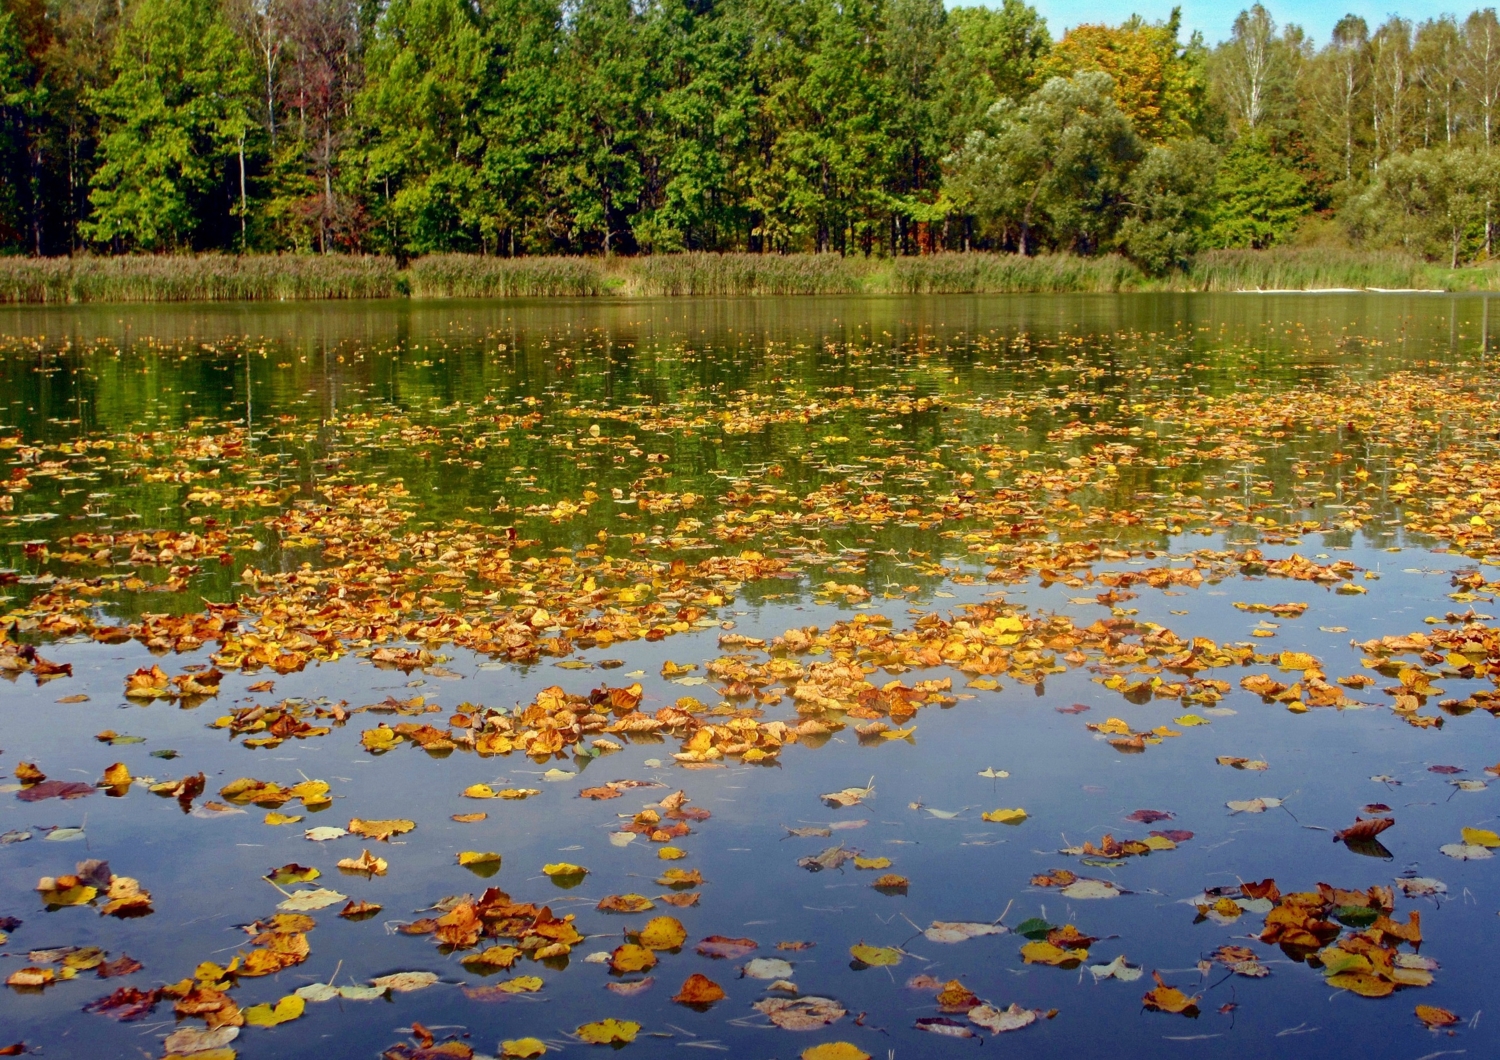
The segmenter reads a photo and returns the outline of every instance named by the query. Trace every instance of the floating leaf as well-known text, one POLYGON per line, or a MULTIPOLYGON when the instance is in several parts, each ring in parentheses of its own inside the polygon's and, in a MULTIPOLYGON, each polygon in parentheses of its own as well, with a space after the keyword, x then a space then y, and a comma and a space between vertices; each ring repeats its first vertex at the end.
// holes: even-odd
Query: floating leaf
POLYGON ((870 1055, 851 1043, 842 1041, 818 1044, 803 1050, 799 1060, 871 1060, 870 1055))
POLYGON ((860 943, 850 947, 850 953, 857 962, 870 966, 893 966, 899 964, 901 960, 901 951, 893 947, 878 947, 860 943))
POLYGON ((387 990, 396 993, 414 992, 429 987, 439 981, 438 974, 424 971, 408 971, 390 974, 372 979, 371 984, 382 991, 387 990))
POLYGON ((282 997, 274 1006, 268 1003, 258 1004, 242 1011, 245 1024, 251 1026, 273 1027, 297 1019, 303 1015, 306 1003, 302 997, 294 994, 282 997))
POLYGON ((627 1044, 634 1041, 640 1029, 640 1024, 630 1021, 622 1021, 611 1018, 581 1025, 576 1029, 575 1034, 581 1041, 590 1044, 627 1044))
POLYGON ((1179 990, 1166 984, 1158 972, 1152 972, 1157 985, 1143 997, 1143 1004, 1146 1008, 1173 1014, 1179 1014, 1192 1018, 1198 1016, 1197 996, 1189 997, 1179 990))
POLYGON ((692 1006, 707 1006, 724 999, 726 995, 722 988, 716 983, 699 973, 693 973, 684 982, 678 993, 672 997, 671 1001, 692 1006))
POLYGON ((276 908, 284 912, 304 912, 317 910, 347 900, 347 896, 331 889, 320 888, 293 892, 289 898, 278 904, 276 908))
POLYGON ((660 916, 650 919, 637 935, 640 945, 653 950, 675 950, 683 944, 687 936, 685 928, 676 918, 669 916, 660 916))
POLYGON ((981 814, 982 819, 989 822, 1016 825, 1027 819, 1028 814, 1024 809, 1018 808, 1011 809, 1001 808, 981 814))

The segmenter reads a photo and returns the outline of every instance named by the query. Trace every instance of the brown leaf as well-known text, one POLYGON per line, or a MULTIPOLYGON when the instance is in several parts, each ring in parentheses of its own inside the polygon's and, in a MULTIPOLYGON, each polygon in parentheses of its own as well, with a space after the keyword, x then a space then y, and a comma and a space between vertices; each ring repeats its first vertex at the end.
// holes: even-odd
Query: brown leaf
POLYGON ((1357 818, 1355 824, 1348 828, 1334 833, 1333 838, 1335 842, 1341 841, 1348 842, 1373 839, 1396 823, 1393 817, 1374 817, 1372 818, 1357 818))
POLYGON ((670 999, 675 1002, 692 1006, 707 1006, 725 998, 725 993, 719 985, 701 974, 693 973, 684 982, 678 993, 670 999))

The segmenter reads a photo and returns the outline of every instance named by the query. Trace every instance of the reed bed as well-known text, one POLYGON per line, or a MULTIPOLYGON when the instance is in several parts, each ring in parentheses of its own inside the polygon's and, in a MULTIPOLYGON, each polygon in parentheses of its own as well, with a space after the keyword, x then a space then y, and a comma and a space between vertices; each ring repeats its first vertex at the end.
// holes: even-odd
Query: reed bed
POLYGON ((595 297, 606 293, 606 277, 603 263, 599 259, 561 256, 505 258, 457 254, 437 254, 416 259, 403 274, 411 298, 512 298, 535 297, 595 297))
POLYGON ((402 294, 400 276, 392 259, 370 256, 265 255, 261 256, 200 255, 50 258, 0 257, 0 303, 66 304, 112 302, 271 301, 384 298, 402 294))
POLYGON ((454 254, 428 255, 401 268, 388 257, 335 255, 204 255, 53 258, 0 257, 0 303, 61 304, 127 302, 265 301, 368 299, 741 296, 1189 291, 1212 292, 1351 289, 1500 290, 1500 265, 1450 270, 1400 253, 1316 248, 1290 248, 1265 251, 1221 250, 1201 253, 1188 270, 1163 277, 1148 277, 1124 257, 961 253, 886 259, 859 256, 689 253, 624 258, 546 257, 501 258, 454 254))
POLYGON ((1131 262, 1117 254, 1093 258, 1056 254, 1029 257, 1017 254, 952 253, 893 260, 887 283, 891 293, 915 294, 1102 292, 1134 290, 1150 285, 1147 277, 1131 262))
MULTIPOLYGON (((1436 268, 1417 258, 1394 252, 1371 252, 1318 248, 1291 248, 1263 250, 1215 250, 1199 254, 1186 274, 1179 279, 1180 289, 1210 291, 1355 289, 1429 289, 1447 286, 1436 268)), ((1465 273, 1485 270, 1460 270, 1465 273)))
POLYGON ((699 252, 617 259, 615 267, 623 293, 645 296, 852 294, 867 290, 877 262, 859 257, 845 257, 834 254, 806 254, 792 255, 699 252))

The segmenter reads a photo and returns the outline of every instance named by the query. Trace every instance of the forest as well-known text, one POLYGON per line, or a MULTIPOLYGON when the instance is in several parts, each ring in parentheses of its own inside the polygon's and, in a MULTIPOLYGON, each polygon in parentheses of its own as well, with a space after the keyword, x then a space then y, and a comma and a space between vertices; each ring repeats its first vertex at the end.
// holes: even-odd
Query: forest
POLYGON ((1206 249, 1320 245, 1402 251, 1452 268, 1489 259, 1500 220, 1500 23, 1493 8, 1416 23, 1394 15, 1376 27, 1349 15, 1319 44, 1257 3, 1239 14, 1229 39, 1211 45, 1169 21, 1075 26, 1058 36, 1022 1, 947 9, 938 0, 6 0, 0 6, 0 248, 10 255, 345 252, 409 259, 450 252, 502 257, 690 251, 815 252, 885 257, 968 250, 1124 256, 1150 275, 1182 269, 1206 249))

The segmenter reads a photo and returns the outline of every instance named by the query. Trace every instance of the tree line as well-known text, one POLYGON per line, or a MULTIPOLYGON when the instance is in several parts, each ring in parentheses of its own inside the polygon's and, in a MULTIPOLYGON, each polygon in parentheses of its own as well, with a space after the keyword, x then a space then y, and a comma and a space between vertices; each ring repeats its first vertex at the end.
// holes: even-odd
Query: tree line
POLYGON ((444 250, 506 255, 732 250, 903 254, 964 249, 1124 253, 1152 272, 1171 270, 1205 247, 1266 247, 1291 240, 1312 216, 1335 220, 1344 238, 1462 263, 1490 254, 1500 189, 1500 23, 1493 9, 1416 23, 1394 16, 1375 28, 1349 15, 1320 48, 1258 4, 1240 13, 1229 39, 1213 46, 1181 33, 1179 20, 1077 26, 1054 40, 1041 16, 1021 0, 945 10, 942 0, 0 0, 0 248, 9 253, 224 251, 380 252, 401 259, 444 250))

